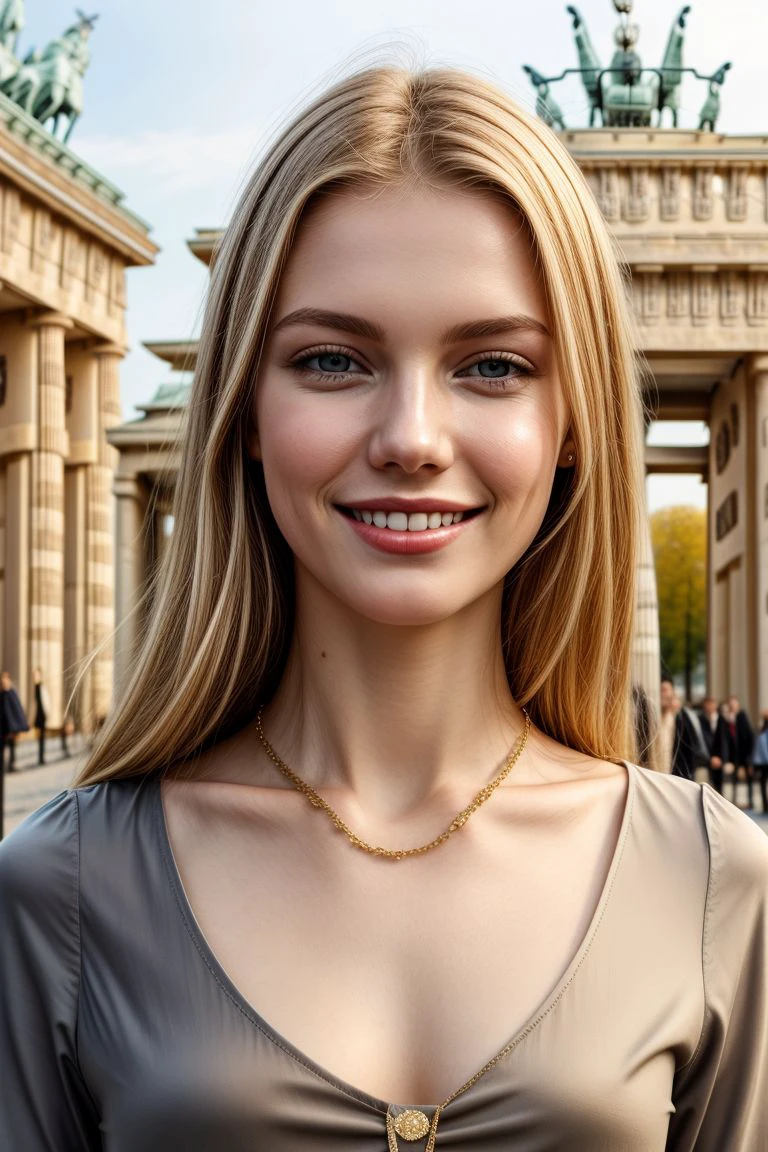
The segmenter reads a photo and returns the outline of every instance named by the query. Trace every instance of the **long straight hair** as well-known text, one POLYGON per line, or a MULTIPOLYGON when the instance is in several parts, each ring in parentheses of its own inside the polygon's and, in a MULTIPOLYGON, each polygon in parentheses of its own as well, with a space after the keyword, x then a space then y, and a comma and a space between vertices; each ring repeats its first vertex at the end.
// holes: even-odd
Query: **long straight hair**
POLYGON ((250 460, 246 447, 255 381, 280 277, 303 213, 319 193, 339 187, 383 187, 414 181, 433 187, 490 190, 514 207, 530 229, 554 327, 555 348, 577 453, 576 469, 558 471, 546 518, 531 547, 505 579, 501 637, 511 693, 546 733, 574 748, 602 758, 633 758, 635 751, 630 679, 630 653, 635 604, 635 574, 642 491, 641 405, 628 300, 613 242, 578 167, 554 133, 489 83, 457 70, 366 69, 330 88, 288 126, 252 175, 221 243, 213 272, 188 410, 174 505, 174 533, 152 591, 152 606, 127 685, 99 734, 78 785, 169 769, 243 726, 276 690, 294 629, 293 560, 270 511, 260 465, 250 460))

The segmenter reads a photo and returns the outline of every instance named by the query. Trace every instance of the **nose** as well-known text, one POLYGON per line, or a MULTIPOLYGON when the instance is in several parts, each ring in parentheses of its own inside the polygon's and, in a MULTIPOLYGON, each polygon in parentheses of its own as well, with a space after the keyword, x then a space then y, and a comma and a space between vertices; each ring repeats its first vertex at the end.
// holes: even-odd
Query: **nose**
POLYGON ((412 475, 423 469, 437 472, 447 469, 454 460, 454 442, 452 425, 451 398, 446 388, 426 371, 406 371, 381 391, 369 448, 370 463, 377 469, 399 469, 412 475))

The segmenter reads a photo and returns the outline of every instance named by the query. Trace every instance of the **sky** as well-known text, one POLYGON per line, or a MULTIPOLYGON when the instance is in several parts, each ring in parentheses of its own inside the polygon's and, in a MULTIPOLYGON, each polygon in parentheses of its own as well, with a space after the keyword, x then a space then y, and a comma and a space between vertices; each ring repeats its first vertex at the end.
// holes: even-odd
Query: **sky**
MULTIPOLYGON (((141 347, 144 341, 186 339, 197 336, 208 271, 185 247, 196 228, 225 226, 245 178, 271 139, 297 109, 325 85, 357 65, 394 57, 407 63, 455 65, 479 73, 502 86, 521 103, 533 108, 535 93, 521 67, 526 62, 549 75, 578 63, 563 0, 314 0, 216 0, 98 0, 98 19, 90 41, 92 59, 84 81, 84 112, 70 139, 70 148, 126 193, 125 205, 152 225, 152 239, 162 248, 153 267, 128 271, 128 353, 121 372, 123 418, 136 418, 136 408, 172 377, 169 368, 141 347)), ((693 0, 688 26, 684 62, 710 74, 727 59, 734 64, 723 89, 719 130, 735 134, 768 132, 764 70, 763 6, 756 0, 693 0)), ((669 29, 681 6, 668 0, 635 0, 632 18, 640 27, 639 51, 647 65, 659 64, 669 29)), ((75 6, 56 0, 26 0, 26 24, 17 49, 21 55, 57 36, 73 21, 75 6)), ((608 64, 618 17, 610 0, 581 0, 579 6, 601 59, 608 64)), ((702 504, 706 492, 695 478, 658 477, 648 486, 651 505, 673 502, 702 504)), ((586 126, 587 103, 577 80, 556 92, 569 127, 586 126)), ((690 78, 681 91, 681 127, 695 127, 706 86, 690 78)))

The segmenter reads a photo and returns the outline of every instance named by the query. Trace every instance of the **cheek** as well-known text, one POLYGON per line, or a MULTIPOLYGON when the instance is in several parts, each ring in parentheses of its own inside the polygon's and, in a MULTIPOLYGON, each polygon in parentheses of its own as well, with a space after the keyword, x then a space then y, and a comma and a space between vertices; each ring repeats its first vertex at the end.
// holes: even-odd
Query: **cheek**
POLYGON ((557 422, 551 413, 533 408, 527 410, 523 408, 487 426, 475 440, 475 458, 485 475, 488 483, 501 501, 505 498, 532 500, 535 504, 548 502, 559 446, 557 422))
POLYGON ((341 419, 331 397, 321 397, 321 403, 294 402, 291 397, 283 397, 266 387, 256 407, 260 440, 260 452, 269 497, 273 507, 291 505, 294 494, 305 497, 311 491, 320 491, 333 481, 354 447, 354 437, 350 433, 349 422, 341 419))

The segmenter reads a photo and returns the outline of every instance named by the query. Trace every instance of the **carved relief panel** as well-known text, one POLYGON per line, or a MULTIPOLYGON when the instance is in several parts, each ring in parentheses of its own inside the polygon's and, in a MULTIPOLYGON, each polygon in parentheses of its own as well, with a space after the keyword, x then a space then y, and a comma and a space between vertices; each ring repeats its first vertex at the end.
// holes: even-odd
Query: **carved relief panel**
POLYGON ((660 218, 666 221, 679 219, 680 209, 680 168, 675 166, 663 165, 659 172, 659 202, 660 218))
POLYGON ((597 200, 602 213, 606 220, 612 221, 619 219, 619 188, 618 173, 616 168, 611 167, 598 169, 597 200))
POLYGON ((747 216, 747 194, 748 172, 746 165, 742 166, 732 166, 729 171, 726 187, 726 216, 728 220, 733 221, 745 220, 747 216))
POLYGON ((667 275, 667 314, 670 319, 681 319, 689 316, 691 309, 691 293, 690 274, 686 271, 675 271, 667 275))
POLYGON ((721 270, 719 277, 720 317, 723 324, 732 325, 738 322, 744 315, 743 285, 741 276, 733 270, 721 270))
POLYGON ((626 220, 634 222, 643 221, 648 218, 650 210, 649 181, 648 168, 632 166, 628 171, 628 183, 624 214, 626 220))
POLYGON ((764 324, 768 318, 768 271, 762 268, 748 269, 747 286, 747 320, 749 324, 758 325, 764 324))
POLYGON ((662 296, 662 266, 637 266, 636 271, 636 277, 638 281, 638 289, 637 300, 641 322, 645 325, 652 325, 658 322, 661 314, 662 296))
POLYGON ((62 268, 62 287, 68 290, 73 289, 78 282, 84 284, 86 276, 86 267, 87 245, 81 236, 74 229, 67 229, 64 236, 62 268))
POLYGON ((693 169, 692 210, 693 219, 704 220, 710 219, 713 213, 713 181, 714 171, 712 166, 700 166, 693 169))
POLYGON ((715 269, 708 267, 695 267, 692 271, 692 319, 694 325, 701 325, 709 323, 713 317, 715 298, 715 269))

